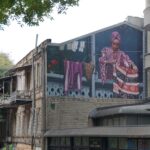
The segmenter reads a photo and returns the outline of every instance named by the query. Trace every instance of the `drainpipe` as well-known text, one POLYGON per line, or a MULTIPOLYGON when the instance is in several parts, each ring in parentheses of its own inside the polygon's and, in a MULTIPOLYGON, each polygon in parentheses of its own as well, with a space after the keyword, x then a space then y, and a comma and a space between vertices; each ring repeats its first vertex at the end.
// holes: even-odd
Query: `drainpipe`
MULTIPOLYGON (((95 34, 93 34, 91 38, 92 41, 91 48, 92 49, 91 54, 92 58, 90 59, 92 59, 92 63, 95 65, 96 62, 95 57, 95 34)), ((94 71, 92 75, 92 85, 91 89, 92 87, 91 93, 91 97, 95 97, 95 92, 96 94, 95 87, 95 68, 94 71)))
POLYGON ((145 64, 144 57, 145 59, 146 46, 145 48, 146 41, 145 36, 146 38, 145 30, 143 30, 143 100, 145 100, 147 94, 146 93, 146 75, 145 68, 145 64))

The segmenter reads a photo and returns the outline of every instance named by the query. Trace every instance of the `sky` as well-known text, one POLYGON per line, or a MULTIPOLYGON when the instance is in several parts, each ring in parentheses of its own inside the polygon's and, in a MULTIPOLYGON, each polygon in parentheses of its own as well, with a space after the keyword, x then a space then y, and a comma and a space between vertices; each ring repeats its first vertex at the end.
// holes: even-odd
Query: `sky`
POLYGON ((67 10, 67 14, 57 14, 55 10, 52 15, 55 18, 52 21, 47 19, 43 22, 37 27, 27 27, 29 26, 20 27, 16 22, 12 22, 10 26, 5 26, 4 31, 0 31, 0 52, 4 52, 9 54, 10 59, 15 63, 16 63, 30 51, 35 48, 35 44, 36 34, 38 34, 38 44, 47 39, 52 39, 52 43, 58 43, 63 42, 68 40, 103 28, 122 22, 126 20, 127 16, 132 16, 143 17, 143 11, 145 7, 145 0, 80 0, 78 7, 71 7, 67 10))

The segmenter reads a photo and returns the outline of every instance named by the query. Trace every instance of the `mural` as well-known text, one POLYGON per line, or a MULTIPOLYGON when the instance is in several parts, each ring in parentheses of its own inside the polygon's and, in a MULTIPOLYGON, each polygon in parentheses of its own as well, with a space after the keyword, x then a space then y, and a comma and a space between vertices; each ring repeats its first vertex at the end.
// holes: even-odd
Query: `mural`
POLYGON ((124 98, 142 98, 143 86, 143 60, 142 56, 143 42, 142 44, 143 38, 142 31, 132 27, 125 24, 119 26, 117 26, 95 34, 95 38, 96 60, 96 67, 97 79, 100 82, 96 82, 96 90, 100 95, 101 93, 97 91, 106 91, 110 93, 111 93, 111 97, 124 98))
POLYGON ((94 66, 91 62, 91 36, 84 38, 71 41, 65 43, 60 45, 61 46, 48 46, 47 49, 47 64, 48 80, 47 78, 48 84, 48 95, 59 96, 65 95, 74 96, 85 96, 85 94, 88 98, 90 95, 90 90, 91 80, 92 74, 94 70, 94 66))
POLYGON ((129 98, 135 96, 139 94, 139 84, 137 78, 138 80, 138 69, 137 67, 127 54, 126 54, 120 49, 121 37, 119 33, 120 32, 114 31, 111 36, 111 47, 107 47, 103 48, 101 52, 101 56, 99 59, 100 74, 100 78, 103 84, 105 84, 106 80, 113 80, 113 87, 114 97, 122 97, 129 98))
POLYGON ((48 95, 51 96, 62 96, 62 95, 91 97, 93 95, 98 98, 111 98, 115 97, 120 98, 141 98, 142 96, 143 77, 142 76, 143 65, 142 54, 142 31, 132 27, 125 24, 110 28, 106 30, 93 33, 95 36, 95 40, 92 44, 92 34, 90 35, 66 42, 59 45, 47 47, 47 67, 48 79, 47 77, 48 85, 48 95), (95 93, 92 94, 93 90, 92 89, 94 84, 95 93), (93 45, 95 45, 95 50, 93 53, 93 45), (91 78, 93 74, 94 78, 91 78))

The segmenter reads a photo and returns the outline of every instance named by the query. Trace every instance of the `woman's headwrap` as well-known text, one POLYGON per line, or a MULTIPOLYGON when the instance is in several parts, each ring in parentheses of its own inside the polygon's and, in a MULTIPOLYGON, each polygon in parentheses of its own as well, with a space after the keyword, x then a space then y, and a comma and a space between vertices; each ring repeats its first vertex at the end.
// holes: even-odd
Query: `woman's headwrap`
POLYGON ((113 33, 112 31, 111 40, 112 42, 117 39, 119 42, 120 44, 121 38, 119 32, 115 31, 113 33))

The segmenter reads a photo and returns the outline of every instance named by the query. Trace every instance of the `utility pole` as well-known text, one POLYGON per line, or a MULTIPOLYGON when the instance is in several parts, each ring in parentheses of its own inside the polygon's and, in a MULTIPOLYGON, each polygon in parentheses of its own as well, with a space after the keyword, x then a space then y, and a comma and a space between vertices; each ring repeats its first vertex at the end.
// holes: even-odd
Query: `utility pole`
POLYGON ((41 122, 42 130, 42 140, 41 149, 44 150, 46 149, 46 141, 44 137, 44 134, 46 130, 46 99, 47 101, 46 96, 46 76, 44 75, 47 75, 46 70, 46 58, 47 60, 46 53, 46 45, 44 45, 44 48, 43 46, 41 51, 42 59, 42 79, 41 77, 42 81, 42 105, 41 109, 42 113, 42 124, 41 122))
POLYGON ((35 136, 34 131, 34 127, 35 123, 34 125, 35 120, 34 122, 35 118, 35 74, 34 59, 34 55, 36 54, 37 50, 38 36, 38 34, 36 34, 35 48, 35 52, 33 49, 32 54, 32 80, 33 88, 32 92, 33 90, 32 104, 32 121, 31 130, 31 134, 32 138, 31 145, 32 150, 34 149, 34 140, 35 136))

